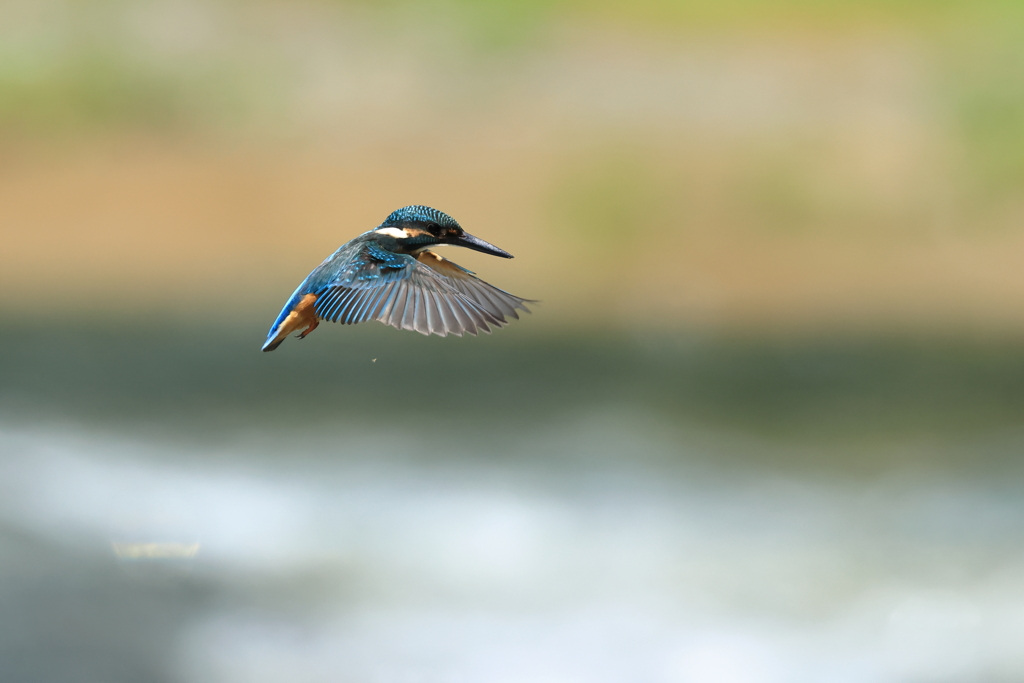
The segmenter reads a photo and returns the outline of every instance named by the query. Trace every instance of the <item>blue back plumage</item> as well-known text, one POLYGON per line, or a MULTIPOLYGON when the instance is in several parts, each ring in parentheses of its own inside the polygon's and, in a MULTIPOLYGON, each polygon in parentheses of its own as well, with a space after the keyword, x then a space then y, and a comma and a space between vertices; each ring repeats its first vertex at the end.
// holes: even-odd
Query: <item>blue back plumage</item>
MULTIPOLYGON (((330 257, 310 273, 293 293, 275 321, 268 334, 268 339, 272 339, 281 325, 296 305, 308 294, 320 296, 331 287, 341 286, 359 290, 371 287, 378 283, 388 282, 401 277, 400 273, 415 262, 412 257, 392 252, 382 247, 374 241, 365 239, 369 232, 342 246, 330 257)), ((322 298, 317 304, 317 311, 323 311, 331 302, 322 298)))

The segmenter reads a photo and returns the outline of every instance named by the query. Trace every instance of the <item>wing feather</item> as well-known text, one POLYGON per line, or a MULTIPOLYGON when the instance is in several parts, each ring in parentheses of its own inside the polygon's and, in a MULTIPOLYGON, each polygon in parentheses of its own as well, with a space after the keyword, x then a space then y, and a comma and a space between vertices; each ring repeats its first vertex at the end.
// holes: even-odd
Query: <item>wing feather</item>
POLYGON ((458 299, 446 300, 447 309, 458 321, 459 327, 470 334, 477 335, 477 327, 469 313, 458 299))
POLYGON ((465 329, 454 314, 450 309, 446 302, 442 301, 438 294, 431 292, 431 295, 434 299, 438 317, 438 331, 434 333, 444 336, 446 331, 459 336, 464 335, 465 329))
POLYGON ((319 317, 324 320, 329 320, 335 306, 339 303, 339 299, 345 295, 345 290, 330 290, 323 298, 324 300, 322 304, 316 307, 319 317))
POLYGON ((375 298, 365 313, 366 319, 380 319, 382 310, 387 306, 394 294, 396 287, 395 283, 388 283, 381 288, 381 292, 379 296, 375 298))
POLYGON ((465 295, 483 305, 493 312, 499 312, 505 316, 519 319, 517 308, 529 313, 529 309, 525 305, 526 300, 522 299, 474 278, 470 280, 456 280, 455 285, 465 295))
POLYGON ((353 320, 364 320, 371 319, 369 313, 380 299, 389 291, 392 284, 388 283, 374 290, 372 290, 363 298, 359 307, 353 312, 353 320))
POLYGON ((333 307, 329 319, 332 322, 345 322, 344 318, 347 311, 353 302, 362 292, 359 290, 348 290, 338 297, 337 301, 333 307))
POLYGON ((419 306, 419 289, 414 287, 407 287, 409 291, 407 304, 402 319, 403 328, 409 330, 414 330, 418 331, 417 320, 417 313, 419 306))
POLYGON ((375 319, 394 327, 440 336, 488 333, 507 324, 509 318, 519 318, 519 311, 529 312, 528 301, 492 286, 453 263, 429 251, 424 251, 417 257, 386 251, 376 243, 367 242, 362 248, 345 257, 322 282, 315 305, 319 319, 346 324, 354 324, 375 319))
POLYGON ((402 328, 402 322, 408 299, 408 289, 403 281, 396 284, 396 291, 386 311, 382 316, 380 320, 384 323, 400 329, 402 328))
POLYGON ((321 294, 317 299, 314 305, 317 316, 321 319, 326 319, 326 313, 336 300, 338 296, 342 294, 344 290, 338 289, 328 289, 325 293, 321 294))
POLYGON ((416 289, 415 329, 422 334, 427 335, 431 334, 428 322, 427 303, 427 292, 421 289, 416 289))
POLYGON ((340 304, 335 314, 335 321, 344 324, 351 324, 351 314, 355 306, 361 302, 361 300, 366 294, 365 290, 350 290, 350 294, 346 296, 344 302, 340 304))
POLYGON ((459 298, 452 300, 453 310, 464 319, 468 331, 475 335, 481 330, 490 334, 490 330, 482 316, 480 315, 480 311, 471 305, 467 305, 468 302, 459 298))
POLYGON ((396 282, 390 284, 390 291, 387 297, 382 303, 380 310, 375 319, 390 325, 389 320, 393 309, 399 296, 403 293, 400 287, 400 283, 396 282))
POLYGON ((505 317, 519 318, 517 310, 530 312, 525 303, 531 303, 531 301, 511 294, 479 279, 471 272, 429 250, 425 250, 418 257, 418 261, 442 276, 455 290, 505 323, 505 317))
POLYGON ((426 310, 427 327, 430 334, 443 335, 444 331, 444 326, 440 316, 440 303, 437 299, 436 293, 429 290, 425 290, 426 310))

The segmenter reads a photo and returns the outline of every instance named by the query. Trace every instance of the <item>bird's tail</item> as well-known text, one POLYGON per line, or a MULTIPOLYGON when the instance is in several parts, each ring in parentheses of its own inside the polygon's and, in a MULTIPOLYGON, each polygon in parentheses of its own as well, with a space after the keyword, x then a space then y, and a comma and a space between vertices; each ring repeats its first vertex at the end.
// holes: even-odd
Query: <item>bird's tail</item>
POLYGON ((283 342, 287 335, 280 335, 274 338, 270 338, 266 341, 262 347, 262 352, 269 352, 275 350, 283 342))
POLYGON ((265 342, 262 347, 262 352, 269 352, 275 350, 287 337, 287 332, 278 329, 279 326, 275 324, 271 329, 265 342))

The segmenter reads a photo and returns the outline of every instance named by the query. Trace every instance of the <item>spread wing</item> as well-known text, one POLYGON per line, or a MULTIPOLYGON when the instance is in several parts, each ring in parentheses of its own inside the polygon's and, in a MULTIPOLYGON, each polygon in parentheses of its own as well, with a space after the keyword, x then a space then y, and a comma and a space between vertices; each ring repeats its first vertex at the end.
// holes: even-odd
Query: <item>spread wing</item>
POLYGON ((505 317, 520 319, 517 310, 529 313, 526 303, 536 303, 531 300, 520 298, 479 279, 473 273, 429 250, 425 250, 418 255, 418 261, 441 275, 450 286, 477 305, 505 321, 505 317))
POLYGON ((422 252, 418 258, 389 251, 372 242, 368 242, 338 268, 337 275, 316 292, 315 312, 320 319, 349 325, 375 319, 397 328, 439 335, 490 332, 491 327, 501 327, 507 324, 506 316, 518 317, 516 308, 527 311, 523 300, 484 283, 465 270, 431 252, 422 252))

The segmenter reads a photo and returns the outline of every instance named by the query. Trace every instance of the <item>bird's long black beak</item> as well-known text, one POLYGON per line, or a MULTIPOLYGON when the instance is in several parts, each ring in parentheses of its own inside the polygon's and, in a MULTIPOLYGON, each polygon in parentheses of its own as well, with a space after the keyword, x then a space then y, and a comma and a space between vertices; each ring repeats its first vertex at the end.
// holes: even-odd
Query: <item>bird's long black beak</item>
POLYGON ((513 255, 485 241, 467 233, 463 233, 460 237, 454 239, 451 243, 456 246, 466 247, 481 252, 488 254, 511 259, 513 255))

